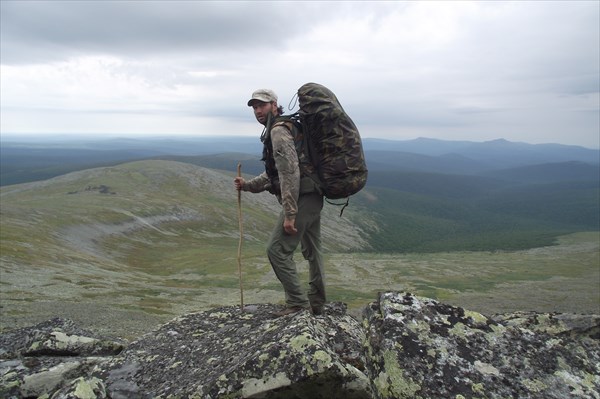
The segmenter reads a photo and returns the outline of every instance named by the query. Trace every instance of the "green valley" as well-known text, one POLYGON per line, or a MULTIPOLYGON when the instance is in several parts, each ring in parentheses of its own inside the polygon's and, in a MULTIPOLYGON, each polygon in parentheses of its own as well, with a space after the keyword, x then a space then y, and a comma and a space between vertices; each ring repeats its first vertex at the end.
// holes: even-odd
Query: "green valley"
MULTIPOLYGON (((240 294, 237 266, 238 224, 236 194, 232 184, 233 173, 173 161, 149 160, 84 170, 41 181, 1 187, 0 191, 0 301, 3 329, 61 316, 98 330, 132 338, 177 315, 216 306, 239 304, 240 294)), ((345 301, 356 314, 381 290, 407 290, 485 312, 521 310, 595 312, 600 302, 597 284, 599 268, 598 231, 583 223, 561 223, 560 219, 511 217, 494 209, 481 195, 468 200, 435 198, 425 193, 410 193, 388 188, 369 187, 351 200, 342 218, 338 206, 326 205, 322 225, 330 301, 345 301)), ((242 194, 244 222, 243 275, 245 303, 282 302, 283 293, 264 255, 264 245, 280 206, 270 194, 242 194)), ((306 274, 306 266, 299 252, 297 256, 299 270, 306 274)))

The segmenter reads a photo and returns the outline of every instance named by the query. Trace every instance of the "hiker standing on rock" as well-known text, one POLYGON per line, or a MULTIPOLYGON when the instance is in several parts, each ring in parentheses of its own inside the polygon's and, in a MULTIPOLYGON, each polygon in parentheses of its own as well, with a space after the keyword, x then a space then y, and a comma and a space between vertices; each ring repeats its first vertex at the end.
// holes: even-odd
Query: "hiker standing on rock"
POLYGON ((323 195, 317 184, 308 175, 314 173, 314 167, 302 149, 302 136, 289 119, 282 117, 283 107, 278 106, 277 96, 272 90, 260 89, 254 92, 247 105, 253 108, 254 114, 258 122, 265 126, 261 138, 264 145, 263 152, 263 160, 265 164, 265 172, 247 181, 241 177, 236 177, 234 181, 235 189, 255 193, 268 191, 275 195, 282 206, 282 212, 268 242, 267 252, 270 263, 285 292, 286 308, 274 315, 281 316, 294 313, 309 307, 313 314, 318 315, 322 313, 326 299, 321 245, 320 222, 321 211, 323 207, 323 195), (308 296, 301 286, 293 254, 301 243, 302 254, 309 264, 309 285, 308 296))

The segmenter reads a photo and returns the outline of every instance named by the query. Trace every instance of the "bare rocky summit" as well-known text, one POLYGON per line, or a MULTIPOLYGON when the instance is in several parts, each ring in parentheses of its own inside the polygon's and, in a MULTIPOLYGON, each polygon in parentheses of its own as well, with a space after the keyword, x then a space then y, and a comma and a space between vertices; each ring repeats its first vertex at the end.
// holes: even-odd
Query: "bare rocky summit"
POLYGON ((517 313, 488 317, 476 312, 403 292, 386 292, 364 309, 362 322, 349 315, 343 303, 329 303, 323 316, 313 316, 307 310, 279 318, 271 316, 280 307, 270 304, 248 305, 243 311, 238 307, 223 307, 178 317, 129 344, 99 336, 79 328, 68 320, 56 319, 30 327, 9 331, 0 335, 0 398, 49 398, 53 399, 122 398, 443 398, 600 398, 600 315, 517 313))

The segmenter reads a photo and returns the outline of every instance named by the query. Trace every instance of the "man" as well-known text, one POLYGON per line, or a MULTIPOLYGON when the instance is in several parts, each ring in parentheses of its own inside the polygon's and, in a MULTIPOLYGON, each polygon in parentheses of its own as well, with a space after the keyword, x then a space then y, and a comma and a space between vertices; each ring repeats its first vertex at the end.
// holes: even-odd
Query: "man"
POLYGON ((253 93, 247 105, 253 108, 254 114, 258 122, 265 126, 261 139, 264 145, 263 158, 265 165, 265 172, 248 181, 238 176, 234 181, 236 189, 255 193, 268 191, 276 195, 282 207, 282 212, 268 242, 267 253, 271 265, 285 292, 286 309, 274 314, 280 316, 294 313, 309 307, 313 314, 321 315, 326 301, 320 231, 320 215, 323 205, 323 196, 317 184, 309 176, 314 173, 314 167, 302 149, 302 135, 289 120, 282 117, 283 109, 277 105, 277 96, 272 90, 260 89, 253 93), (301 244, 302 254, 309 264, 309 286, 308 295, 302 290, 293 256, 299 244, 301 244))

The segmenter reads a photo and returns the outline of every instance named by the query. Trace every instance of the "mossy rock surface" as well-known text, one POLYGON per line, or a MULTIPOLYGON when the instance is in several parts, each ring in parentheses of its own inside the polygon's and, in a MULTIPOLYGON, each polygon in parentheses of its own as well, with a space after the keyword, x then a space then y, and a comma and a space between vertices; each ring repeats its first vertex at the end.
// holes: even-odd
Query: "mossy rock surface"
POLYGON ((282 317, 272 315, 282 307, 272 304, 247 305, 243 311, 237 305, 181 315, 130 343, 97 335, 77 327, 71 320, 57 319, 0 334, 0 397, 13 399, 34 397, 58 399, 235 398, 353 399, 408 398, 600 398, 600 315, 522 312, 489 316, 473 311, 404 292, 384 292, 364 309, 362 322, 347 313, 345 304, 339 302, 328 304, 323 315, 315 316, 306 310, 282 317))
POLYGON ((491 398, 524 397, 533 398, 600 397, 600 315, 586 315, 517 313, 488 317, 479 313, 406 293, 389 292, 381 294, 378 301, 371 304, 365 311, 366 345, 366 364, 378 398, 491 398))

